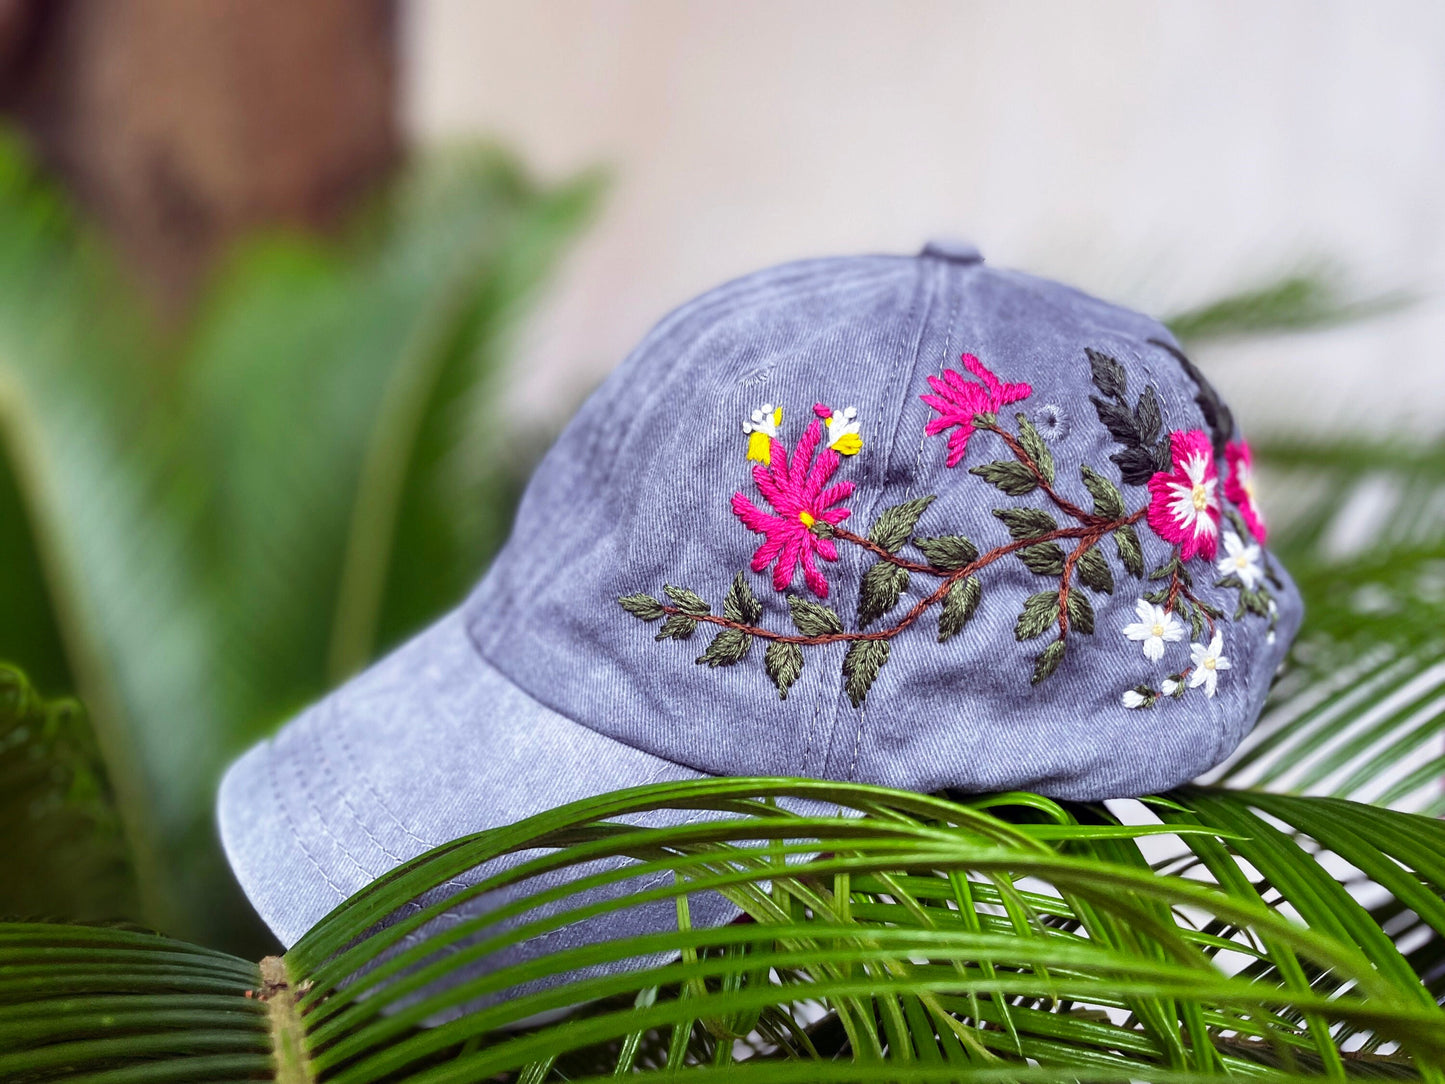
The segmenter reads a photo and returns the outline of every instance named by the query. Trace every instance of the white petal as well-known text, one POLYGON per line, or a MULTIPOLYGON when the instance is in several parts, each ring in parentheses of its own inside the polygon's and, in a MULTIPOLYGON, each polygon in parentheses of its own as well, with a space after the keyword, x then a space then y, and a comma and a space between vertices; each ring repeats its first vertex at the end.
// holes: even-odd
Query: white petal
POLYGON ((1172 695, 1178 690, 1180 683, 1173 679, 1165 679, 1161 685, 1161 689, 1164 695, 1172 695))
POLYGON ((1136 709, 1143 706, 1145 699, 1140 693, 1133 689, 1128 689, 1122 694, 1121 701, 1125 708, 1136 709))
POLYGON ((1132 623, 1122 628, 1123 634, 1129 639, 1135 641, 1145 640, 1152 636, 1152 625, 1145 623, 1132 623))
POLYGON ((1210 642, 1208 652, 1212 655, 1218 656, 1222 650, 1222 632, 1216 629, 1210 642))
POLYGON ((1163 639, 1151 635, 1143 642, 1143 654, 1151 661, 1159 661, 1162 657, 1164 653, 1164 643, 1163 639))
POLYGON ((1136 602, 1136 612, 1141 622, 1152 625, 1154 618, 1154 612, 1156 608, 1150 603, 1141 597, 1136 602))
POLYGON ((1188 684, 1190 688, 1195 688, 1204 683, 1210 671, 1201 666, 1196 666, 1191 673, 1188 684))
POLYGON ((1205 670, 1204 692, 1207 698, 1211 698, 1216 694, 1217 680, 1217 672, 1214 670, 1205 670))
POLYGON ((1209 653, 1208 649, 1204 645, 1197 643, 1192 643, 1190 647, 1191 660, 1194 667, 1199 668, 1209 653))
POLYGON ((1215 665, 1215 670, 1227 670, 1233 668, 1228 657, 1221 655, 1216 658, 1215 665))

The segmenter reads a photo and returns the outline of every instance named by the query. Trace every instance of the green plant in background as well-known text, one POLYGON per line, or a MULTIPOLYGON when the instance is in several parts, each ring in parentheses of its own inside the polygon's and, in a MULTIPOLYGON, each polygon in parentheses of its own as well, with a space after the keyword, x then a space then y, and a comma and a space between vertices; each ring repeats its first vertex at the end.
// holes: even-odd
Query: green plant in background
MULTIPOLYGON (((1193 1080, 1231 1076, 1265 1081, 1356 1077, 1445 1080, 1445 855, 1445 750, 1445 447, 1294 439, 1262 443, 1259 458, 1272 475, 1274 542, 1306 594, 1308 624, 1257 730, 1211 784, 1136 802, 1073 806, 1026 794, 943 798, 805 780, 713 780, 656 786, 601 797, 446 845, 411 861, 342 904, 285 955, 257 963, 148 933, 41 923, 0 924, 0 1079, 112 1081, 596 1081, 630 1073, 707 1081, 1193 1080), (497 968, 497 950, 591 913, 636 905, 647 897, 677 907, 680 932, 551 953, 497 968), (432 923, 459 899, 426 896, 494 855, 529 851, 529 862, 463 890, 470 898, 515 885, 521 893, 482 918, 432 923), (613 855, 640 864, 537 895, 525 876, 613 855), (706 887, 725 894, 749 920, 715 929, 693 929, 688 896, 706 887), (621 817, 662 806, 712 812, 678 828, 636 828, 621 817), (586 888, 650 872, 648 893, 599 902, 586 888), (839 818, 790 811, 796 797, 821 798, 859 814, 839 818), (578 971, 589 964, 642 956, 644 968, 607 977, 578 971), (1349 531, 1361 500, 1379 528, 1363 539, 1349 531)), ((1329 322, 1340 309, 1321 281, 1304 290, 1286 283, 1203 309, 1193 325, 1215 334, 1329 322)), ((236 626, 257 629, 254 651, 267 648, 266 604, 236 626)), ((387 606, 344 601, 340 585, 332 605, 384 615, 387 606)), ((236 543, 226 522, 210 521, 214 546, 236 543)), ((256 487, 288 464, 257 468, 256 487)))
MULTIPOLYGON (((216 943, 248 948, 260 942, 220 857, 210 812, 215 784, 229 756, 462 595, 503 537, 528 464, 493 403, 508 333, 595 202, 595 177, 544 188, 495 151, 460 152, 424 163, 400 181, 344 243, 330 244, 290 237, 259 239, 239 253, 213 285, 192 328, 165 340, 149 326, 101 253, 12 142, 0 143, 0 615, 0 657, 19 663, 45 692, 77 692, 89 709, 139 875, 144 905, 117 913, 216 943)), ((116 903, 100 886, 75 882, 69 914, 116 903)), ((21 910, 25 896, 12 894, 8 851, 0 854, 0 913, 21 910)))

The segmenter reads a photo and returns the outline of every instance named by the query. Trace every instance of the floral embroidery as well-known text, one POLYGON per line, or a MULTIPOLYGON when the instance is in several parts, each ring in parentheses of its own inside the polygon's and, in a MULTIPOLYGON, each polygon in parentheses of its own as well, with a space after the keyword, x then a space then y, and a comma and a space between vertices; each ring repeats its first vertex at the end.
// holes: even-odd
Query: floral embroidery
POLYGON ((773 587, 780 591, 788 589, 801 562, 807 586, 820 598, 828 597, 829 585, 816 564, 815 556, 831 562, 839 559, 834 541, 824 533, 813 530, 818 524, 837 525, 850 516, 850 510, 836 506, 854 492, 854 482, 845 481, 833 486, 826 485, 840 465, 838 453, 825 448, 814 462, 814 453, 821 438, 821 421, 811 422, 795 450, 790 464, 785 447, 774 438, 768 463, 753 467, 754 482, 776 514, 763 513, 741 493, 734 494, 731 502, 734 513, 751 530, 767 537, 755 552, 750 567, 759 573, 773 563, 773 587))
POLYGON ((772 403, 766 403, 759 409, 752 412, 751 419, 742 423, 743 432, 749 435, 747 460, 768 464, 770 460, 772 442, 778 438, 783 412, 780 406, 775 408, 772 403))
POLYGON ((1231 668, 1230 660, 1222 654, 1222 633, 1216 629, 1208 646, 1198 643, 1192 644, 1190 649, 1193 672, 1189 680, 1189 688, 1196 688, 1202 685, 1207 698, 1212 698, 1215 694, 1219 673, 1231 668))
POLYGON ((1150 660, 1157 662, 1163 657, 1166 642, 1178 642, 1186 637, 1186 629, 1174 614, 1143 599, 1139 599, 1136 604, 1137 622, 1124 626, 1123 633, 1130 641, 1142 641, 1143 654, 1150 660))
POLYGON ((1252 453, 1246 441, 1231 441, 1226 444, 1226 475, 1224 483, 1225 496, 1238 507, 1240 513, 1254 538, 1262 542, 1267 541, 1267 530, 1263 516, 1256 502, 1252 466, 1252 453))
POLYGON ((964 458, 969 440, 975 428, 976 415, 995 413, 1006 405, 1027 398, 1033 391, 1027 383, 1005 383, 981 364, 976 355, 964 354, 961 359, 965 368, 983 383, 969 382, 955 370, 945 369, 941 377, 928 376, 928 382, 935 394, 920 396, 922 400, 942 415, 930 420, 925 429, 926 435, 932 436, 956 426, 948 441, 947 467, 954 467, 964 458))
POLYGON ((643 621, 663 621, 656 640, 688 640, 702 624, 718 630, 696 662, 712 667, 737 665, 757 639, 766 644, 761 667, 784 700, 802 673, 807 647, 846 643, 841 665, 843 688, 855 706, 861 705, 890 657, 895 640, 934 613, 937 644, 946 644, 966 626, 983 603, 983 571, 1000 560, 1015 559, 1044 583, 1020 601, 1013 634, 1019 643, 1044 641, 1032 664, 1035 685, 1057 672, 1073 639, 1095 634, 1094 596, 1112 594, 1119 574, 1142 582, 1135 604, 1136 619, 1119 630, 1152 665, 1162 663, 1176 644, 1189 643, 1189 663, 1153 684, 1146 681, 1120 692, 1119 704, 1135 711, 1200 690, 1211 699, 1231 661, 1224 651, 1223 622, 1255 616, 1267 622, 1271 639, 1279 612, 1269 587, 1280 585, 1248 516, 1260 520, 1247 484, 1248 449, 1231 441, 1232 418, 1196 370, 1173 346, 1162 343, 1194 379, 1208 430, 1167 430, 1158 395, 1149 384, 1133 397, 1123 365, 1100 351, 1087 350, 1096 414, 1118 448, 1109 455, 1125 485, 1147 489, 1147 500, 1135 503, 1101 472, 1084 463, 1075 486, 1061 484, 1049 444, 1067 430, 1068 420, 1052 403, 1014 416, 1015 426, 1005 426, 997 410, 1032 395, 1030 384, 1003 382, 970 354, 961 359, 976 383, 951 370, 927 379, 933 393, 920 396, 938 414, 924 424, 927 437, 947 432, 947 467, 961 463, 975 435, 982 434, 1002 451, 1000 458, 970 466, 969 472, 1010 498, 1038 495, 1028 504, 1008 504, 993 511, 1010 539, 984 552, 962 533, 916 531, 935 496, 920 496, 881 510, 865 536, 846 529, 854 481, 833 481, 844 460, 863 451, 857 410, 819 404, 791 455, 781 440, 783 407, 765 404, 743 423, 754 482, 768 512, 740 491, 731 497, 732 510, 744 527, 765 537, 750 560, 754 574, 770 570, 773 590, 789 592, 801 566, 807 588, 817 600, 828 600, 831 589, 819 562, 837 562, 840 544, 856 546, 873 560, 863 573, 852 624, 835 607, 790 593, 785 601, 793 629, 770 628, 745 572, 736 573, 718 614, 699 594, 685 587, 664 585, 666 601, 641 593, 621 597, 619 605, 643 621), (1238 592, 1234 615, 1199 597, 1194 581, 1200 557, 1214 562, 1215 587, 1238 592), (1143 521, 1171 546, 1166 561, 1148 570, 1136 528, 1143 521), (1215 462, 1222 455, 1230 464, 1222 495, 1215 462), (1225 517, 1235 530, 1220 535, 1225 517))
POLYGON ((1147 484, 1152 497, 1148 512, 1148 523, 1162 538, 1179 546, 1181 559, 1188 561, 1198 555, 1212 560, 1217 550, 1221 509, 1213 451, 1208 436, 1201 430, 1171 432, 1170 438, 1173 471, 1155 473, 1147 484))
POLYGON ((1236 576, 1246 589, 1253 590, 1258 586, 1264 574, 1261 562, 1261 550, 1257 544, 1245 544, 1237 533, 1230 532, 1223 536, 1225 555, 1216 562, 1216 569, 1223 576, 1236 576))
POLYGON ((1034 411, 1033 422, 1041 437, 1048 441, 1055 442, 1065 439, 1069 430, 1069 421, 1067 413, 1060 406, 1051 403, 1041 405, 1034 411))
POLYGON ((840 412, 835 412, 823 403, 814 404, 814 413, 825 422, 827 428, 826 441, 827 448, 846 456, 856 455, 863 448, 856 408, 851 406, 840 412))

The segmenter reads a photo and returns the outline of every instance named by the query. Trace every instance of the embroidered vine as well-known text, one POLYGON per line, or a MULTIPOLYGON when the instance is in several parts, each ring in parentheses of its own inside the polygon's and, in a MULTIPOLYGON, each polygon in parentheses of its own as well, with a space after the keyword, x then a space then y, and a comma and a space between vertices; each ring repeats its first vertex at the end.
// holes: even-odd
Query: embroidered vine
POLYGON ((656 640, 689 640, 703 624, 717 629, 696 663, 714 667, 736 665, 748 656, 755 640, 765 642, 762 666, 783 700, 802 673, 808 647, 844 642, 843 686, 855 707, 863 704, 899 635, 930 616, 940 645, 958 634, 978 611, 984 595, 980 572, 1004 558, 1015 558, 1048 586, 1023 598, 1013 632, 1020 644, 1050 637, 1033 660, 1032 682, 1039 684, 1057 671, 1074 637, 1095 635, 1096 619, 1090 596, 1113 594, 1117 582, 1106 541, 1124 575, 1143 581, 1134 622, 1120 629, 1126 640, 1141 643, 1146 661, 1160 664, 1172 644, 1188 641, 1190 661, 1154 686, 1144 681, 1120 696, 1125 708, 1149 707, 1197 688, 1211 698, 1230 663, 1219 626, 1225 612, 1198 597, 1190 564, 1214 561, 1220 587, 1239 591, 1234 620, 1257 613, 1275 624, 1277 609, 1265 581, 1279 582, 1262 551, 1263 523, 1254 501, 1247 446, 1228 441, 1232 418, 1196 370, 1170 346, 1200 390, 1197 400, 1211 430, 1166 431, 1157 394, 1149 385, 1131 402, 1124 366, 1101 351, 1087 350, 1096 414, 1119 448, 1110 456, 1126 485, 1147 487, 1149 500, 1131 511, 1119 487, 1087 463, 1079 471, 1084 499, 1064 492, 1048 442, 1065 437, 1070 425, 1057 405, 1015 415, 1012 429, 1000 422, 999 410, 1032 395, 1030 384, 1003 382, 971 354, 961 358, 968 375, 947 368, 921 397, 937 414, 924 426, 927 437, 947 433, 946 466, 957 467, 980 437, 995 441, 1002 457, 970 467, 968 471, 1010 498, 1041 494, 1047 506, 1013 505, 994 509, 1010 540, 984 552, 962 533, 916 533, 935 496, 923 496, 883 509, 864 535, 846 528, 855 482, 833 480, 844 459, 863 450, 857 410, 816 404, 812 420, 790 453, 781 441, 784 408, 765 403, 742 425, 759 502, 736 492, 730 506, 743 527, 762 536, 749 567, 786 595, 792 629, 763 627, 763 607, 743 571, 736 572, 719 613, 692 589, 664 584, 663 600, 641 592, 617 600, 643 622, 662 621, 656 640), (852 627, 826 601, 831 591, 823 568, 839 559, 839 544, 856 546, 873 559, 863 573, 852 627), (1168 561, 1146 572, 1137 527, 1143 521, 1172 547, 1168 561), (1215 448, 1228 449, 1228 476, 1221 488, 1215 448), (818 601, 790 591, 801 570, 804 588, 818 601), (1221 533, 1226 518, 1235 533, 1221 533))

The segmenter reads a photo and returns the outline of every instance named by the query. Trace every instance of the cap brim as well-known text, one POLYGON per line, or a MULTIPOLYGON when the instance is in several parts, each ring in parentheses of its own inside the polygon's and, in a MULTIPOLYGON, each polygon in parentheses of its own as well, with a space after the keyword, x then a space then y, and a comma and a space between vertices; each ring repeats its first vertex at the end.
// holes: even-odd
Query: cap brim
MULTIPOLYGON (((223 846, 241 886, 262 918, 287 948, 345 898, 408 859, 467 834, 512 823, 539 812, 629 786, 702 777, 700 773, 607 738, 547 708, 512 683, 480 657, 459 614, 453 612, 284 727, 275 737, 253 748, 229 769, 219 790, 218 813, 223 846)), ((670 904, 655 915, 632 915, 619 937, 676 917, 670 904)), ((646 816, 645 823, 682 823, 698 815, 692 810, 666 810, 646 816)), ((729 921, 737 912, 714 894, 706 925, 729 921)))

